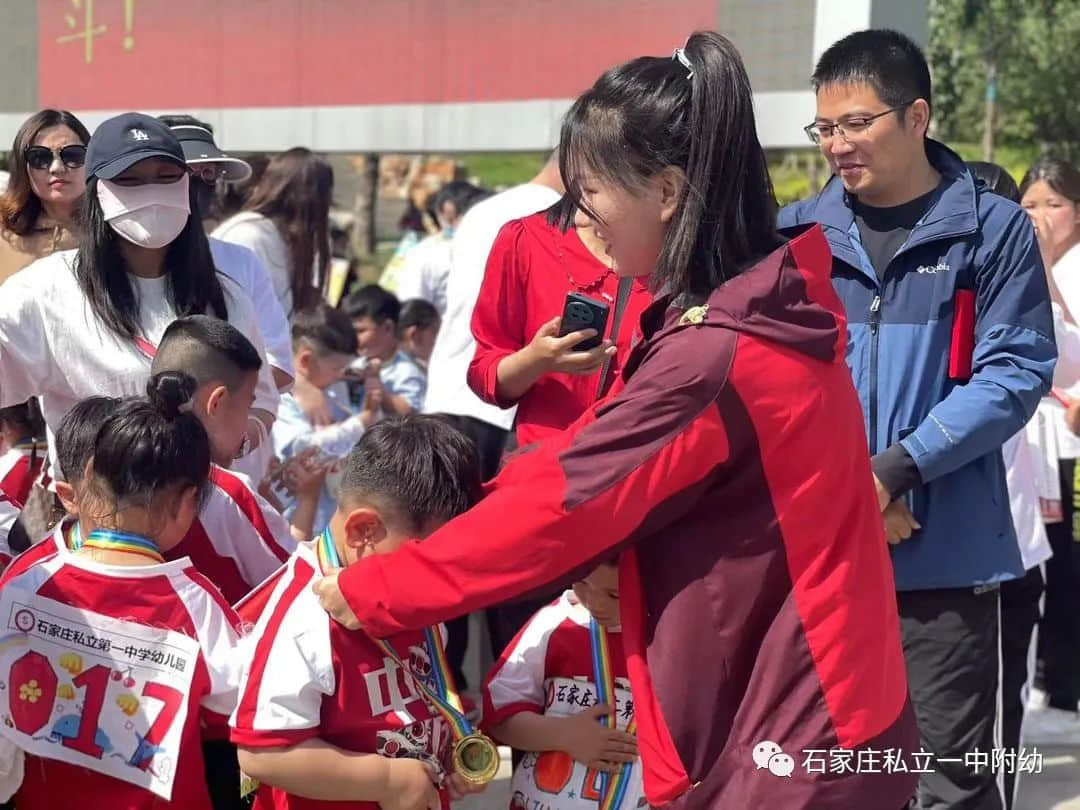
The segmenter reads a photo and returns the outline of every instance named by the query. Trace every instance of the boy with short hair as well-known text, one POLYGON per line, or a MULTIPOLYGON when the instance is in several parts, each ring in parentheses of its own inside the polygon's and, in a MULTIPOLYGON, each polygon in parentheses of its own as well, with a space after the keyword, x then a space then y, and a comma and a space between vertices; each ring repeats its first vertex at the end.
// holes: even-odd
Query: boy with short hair
POLYGON ((554 601, 534 614, 494 665, 484 686, 484 725, 495 739, 527 753, 513 773, 511 809, 550 806, 565 810, 594 810, 604 797, 604 789, 622 790, 621 808, 636 808, 643 796, 642 774, 632 729, 634 714, 619 624, 618 570, 615 562, 604 562, 554 601))
MULTIPOLYGON (((426 702, 416 680, 429 682, 436 654, 421 632, 405 632, 387 639, 387 650, 361 631, 350 631, 329 618, 311 587, 324 573, 372 554, 391 554, 411 538, 422 538, 472 505, 480 495, 481 483, 474 445, 447 423, 432 416, 411 416, 382 422, 366 433, 346 459, 339 505, 322 537, 300 545, 285 568, 257 591, 247 603, 263 609, 249 640, 251 657, 244 671, 240 702, 231 722, 243 771, 261 783, 255 802, 256 810, 294 810, 334 806, 373 810, 377 807, 427 807, 448 806, 446 787, 457 794, 466 787, 453 773, 444 781, 452 739, 449 727, 426 702)), ((442 633, 432 632, 436 644, 442 633)))
POLYGON ((255 492, 247 478, 226 468, 242 451, 262 360, 251 342, 228 322, 208 316, 196 315, 177 319, 164 332, 151 368, 152 375, 179 370, 192 376, 199 385, 190 407, 209 435, 212 455, 211 487, 195 521, 181 543, 166 554, 167 559, 189 556, 197 569, 215 583, 231 605, 237 602, 279 568, 296 546, 288 525, 279 513, 255 492))
MULTIPOLYGON (((296 390, 282 396, 277 419, 271 433, 275 453, 283 462, 306 452, 316 454, 313 463, 336 467, 365 432, 380 416, 381 392, 369 392, 359 413, 352 414, 338 401, 325 395, 327 390, 342 380, 347 367, 355 358, 357 346, 356 336, 348 316, 324 303, 297 311, 292 322, 293 358, 297 375, 296 390), (315 404, 328 411, 330 424, 317 427, 308 415, 315 404), (316 397, 319 402, 311 403, 309 397, 316 397)), ((323 488, 312 514, 300 514, 307 511, 296 501, 288 502, 284 512, 296 531, 306 537, 324 528, 335 507, 336 474, 332 472, 329 481, 323 488)))
POLYGON ((372 283, 347 297, 341 305, 351 320, 356 334, 361 367, 371 372, 365 377, 364 388, 366 393, 377 387, 383 390, 383 409, 390 414, 404 415, 421 409, 426 391, 426 377, 422 369, 400 348, 397 331, 401 304, 393 294, 372 283), (378 380, 374 378, 377 370, 378 380))

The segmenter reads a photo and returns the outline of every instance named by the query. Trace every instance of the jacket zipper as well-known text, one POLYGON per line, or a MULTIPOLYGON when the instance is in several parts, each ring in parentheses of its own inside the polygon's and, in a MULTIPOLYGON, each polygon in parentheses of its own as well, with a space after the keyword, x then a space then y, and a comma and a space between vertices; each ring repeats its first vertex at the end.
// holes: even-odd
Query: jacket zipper
POLYGON ((880 322, 881 294, 876 294, 870 306, 870 354, 869 413, 869 443, 870 455, 877 454, 878 367, 878 335, 880 322))

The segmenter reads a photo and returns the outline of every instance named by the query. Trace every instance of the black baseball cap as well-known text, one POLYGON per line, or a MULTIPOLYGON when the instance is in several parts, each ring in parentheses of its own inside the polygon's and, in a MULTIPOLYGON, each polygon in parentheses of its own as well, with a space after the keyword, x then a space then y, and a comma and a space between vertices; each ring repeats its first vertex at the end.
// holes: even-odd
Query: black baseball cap
POLYGON ((85 169, 87 179, 94 177, 106 180, 113 179, 138 162, 147 158, 158 157, 169 159, 186 168, 184 153, 179 141, 171 129, 152 116, 139 113, 125 113, 105 121, 95 129, 87 148, 85 169))
POLYGON ((247 180, 252 174, 251 166, 246 161, 228 155, 218 147, 210 130, 196 124, 176 124, 171 127, 172 132, 179 140, 187 163, 192 166, 211 164, 218 166, 224 171, 224 179, 231 183, 247 180))

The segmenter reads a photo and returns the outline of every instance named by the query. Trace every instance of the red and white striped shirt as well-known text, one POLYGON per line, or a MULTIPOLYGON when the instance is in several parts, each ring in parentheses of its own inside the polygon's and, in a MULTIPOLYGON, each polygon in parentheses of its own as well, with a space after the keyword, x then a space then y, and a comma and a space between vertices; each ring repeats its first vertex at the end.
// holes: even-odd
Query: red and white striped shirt
MULTIPOLYGON (((250 748, 292 746, 314 737, 349 751, 424 759, 440 770, 447 761, 452 734, 446 723, 430 711, 413 679, 430 677, 432 659, 421 632, 405 632, 388 640, 409 669, 405 671, 361 631, 349 631, 328 617, 311 586, 321 574, 314 544, 302 542, 284 570, 258 589, 239 609, 243 621, 256 621, 250 610, 263 608, 246 643, 248 652, 237 709, 230 721, 232 742, 250 748)), ((297 797, 263 784, 259 789, 254 806, 256 810, 309 810, 332 807, 342 810, 378 810, 375 802, 326 802, 297 797)), ((448 797, 443 793, 443 807, 449 807, 448 797)))
POLYGON ((48 452, 44 444, 25 443, 17 445, 0 456, 0 570, 7 566, 13 555, 8 543, 8 534, 25 505, 35 478, 41 471, 43 462, 48 452))
MULTIPOLYGON (((592 656, 589 613, 570 590, 536 613, 502 654, 489 675, 483 690, 485 727, 495 727, 515 715, 524 712, 563 717, 573 715, 598 704, 592 656)), ((511 788, 511 810, 551 807, 560 810, 595 810, 602 796, 600 774, 561 751, 528 753, 514 772, 511 788)), ((616 727, 625 730, 634 713, 620 631, 606 630, 615 687, 616 727)), ((635 762, 621 807, 628 810, 644 802, 640 760, 635 762)))
MULTIPOLYGON (((212 485, 196 519, 180 544, 163 554, 167 560, 189 558, 196 569, 216 585, 230 604, 235 604, 282 566, 296 545, 285 519, 251 488, 242 476, 215 466, 210 475, 212 485)), ((74 521, 64 520, 42 541, 19 556, 12 565, 24 570, 38 560, 70 548, 70 531, 74 521)))
MULTIPOLYGON (((104 565, 81 555, 65 551, 42 559, 5 583, 5 588, 18 589, 86 611, 155 628, 166 628, 198 641, 199 653, 187 702, 187 713, 172 721, 183 723, 179 751, 169 752, 175 773, 171 803, 141 787, 64 761, 27 755, 24 780, 18 794, 19 810, 147 810, 164 807, 207 810, 212 808, 204 773, 201 738, 224 724, 236 701, 239 659, 235 649, 238 639, 238 618, 215 587, 185 559, 139 567, 104 565)), ((9 692, 12 686, 7 672, 2 675, 9 692)))

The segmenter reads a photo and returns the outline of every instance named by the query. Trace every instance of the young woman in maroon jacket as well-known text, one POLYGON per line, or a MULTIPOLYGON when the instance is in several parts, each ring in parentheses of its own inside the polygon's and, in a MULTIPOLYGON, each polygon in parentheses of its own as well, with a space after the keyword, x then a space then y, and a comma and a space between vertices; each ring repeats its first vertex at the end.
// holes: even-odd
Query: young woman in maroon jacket
POLYGON ((819 225, 805 227, 785 241, 776 232, 776 205, 755 127, 751 87, 736 49, 718 33, 695 33, 673 59, 642 57, 608 71, 572 106, 563 125, 559 161, 568 193, 615 260, 619 274, 652 278, 659 297, 642 318, 644 333, 609 395, 568 428, 508 463, 479 506, 391 556, 369 558, 316 584, 324 605, 341 621, 382 638, 566 580, 620 551, 620 612, 647 798, 651 805, 690 808, 817 810, 900 810, 915 791, 918 735, 908 696, 891 568, 874 491, 860 407, 844 358, 846 319, 831 284, 831 255, 819 225), (830 767, 839 749, 853 766, 839 773, 830 767))

